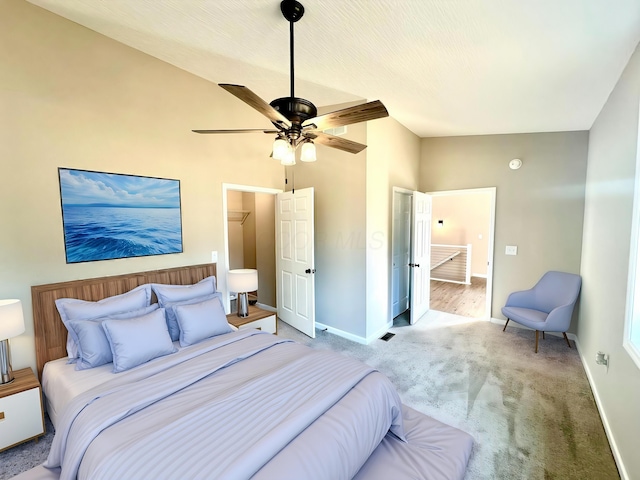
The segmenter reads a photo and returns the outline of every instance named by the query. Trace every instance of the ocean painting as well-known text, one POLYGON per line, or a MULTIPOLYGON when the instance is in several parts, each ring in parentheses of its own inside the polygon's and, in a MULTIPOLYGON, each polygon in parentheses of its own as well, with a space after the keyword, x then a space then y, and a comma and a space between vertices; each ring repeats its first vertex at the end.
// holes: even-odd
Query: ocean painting
POLYGON ((59 168, 59 175, 66 257, 66 263, 73 263, 183 252, 180 201, 180 181, 176 180, 59 168))

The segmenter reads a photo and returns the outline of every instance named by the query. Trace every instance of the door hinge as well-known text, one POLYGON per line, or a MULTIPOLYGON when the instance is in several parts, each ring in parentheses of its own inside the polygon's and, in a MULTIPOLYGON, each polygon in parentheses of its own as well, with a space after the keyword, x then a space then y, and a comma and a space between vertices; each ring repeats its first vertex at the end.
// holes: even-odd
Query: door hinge
POLYGON ((316 270, 314 269, 307 269, 306 268, 305 273, 310 274, 315 274, 316 270))

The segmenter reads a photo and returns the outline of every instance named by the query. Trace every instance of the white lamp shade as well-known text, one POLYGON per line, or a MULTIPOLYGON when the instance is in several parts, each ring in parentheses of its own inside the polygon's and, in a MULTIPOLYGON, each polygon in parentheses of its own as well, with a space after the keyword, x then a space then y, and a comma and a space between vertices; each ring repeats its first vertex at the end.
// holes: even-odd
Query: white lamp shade
POLYGON ((274 159, 279 161, 283 160, 287 153, 289 146, 288 142, 281 138, 276 138, 273 144, 272 153, 274 159))
POLYGON ((21 301, 16 299, 10 299, 8 300, 0 300, 0 340, 5 340, 22 334, 25 330, 24 320, 21 301))
POLYGON ((313 142, 306 142, 301 146, 301 151, 300 160, 303 162, 316 162, 316 148, 313 142))
POLYGON ((295 150, 290 144, 287 149, 287 151, 283 158, 281 160, 281 164, 287 166, 291 166, 296 164, 295 155, 295 150))
POLYGON ((229 271, 227 276, 228 288, 230 292, 243 293, 258 290, 258 272, 254 269, 235 269, 229 271))

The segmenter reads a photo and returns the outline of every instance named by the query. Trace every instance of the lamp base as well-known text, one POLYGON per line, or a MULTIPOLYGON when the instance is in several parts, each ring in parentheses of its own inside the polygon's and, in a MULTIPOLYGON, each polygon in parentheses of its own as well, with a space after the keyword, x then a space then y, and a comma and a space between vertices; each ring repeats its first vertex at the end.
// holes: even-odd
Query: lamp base
POLYGON ((7 339, 0 341, 0 385, 4 385, 13 381, 14 377, 10 361, 10 353, 9 344, 7 339))
POLYGON ((248 293, 244 292, 245 293, 238 293, 237 300, 237 316, 243 318, 249 317, 249 310, 248 293))

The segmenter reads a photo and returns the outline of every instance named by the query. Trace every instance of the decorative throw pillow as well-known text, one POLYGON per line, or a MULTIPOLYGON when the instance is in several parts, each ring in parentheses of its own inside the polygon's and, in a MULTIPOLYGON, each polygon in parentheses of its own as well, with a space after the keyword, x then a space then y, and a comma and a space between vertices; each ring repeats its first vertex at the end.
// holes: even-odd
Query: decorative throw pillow
POLYGON ((119 320, 105 320, 102 325, 110 345, 113 359, 113 372, 118 373, 132 368, 158 357, 173 353, 177 351, 170 338, 166 323, 164 309, 160 308, 155 311, 146 315, 125 321, 119 320))
POLYGON ((151 287, 158 298, 158 302, 162 308, 168 303, 173 302, 177 302, 203 296, 208 294, 212 294, 216 292, 216 280, 215 276, 210 276, 192 285, 178 285, 156 284, 151 284, 151 287))
POLYGON ((67 340, 67 352, 70 359, 74 359, 78 357, 77 346, 77 338, 74 337, 75 333, 69 328, 69 320, 88 320, 138 309, 149 306, 151 298, 151 284, 146 284, 137 287, 126 293, 106 298, 96 302, 70 298, 62 298, 55 301, 56 306, 63 322, 69 333, 67 340))
POLYGON ((220 298, 213 298, 202 302, 184 305, 176 305, 172 307, 175 313, 180 329, 180 334, 179 338, 181 346, 188 346, 214 336, 232 332, 233 330, 229 324, 220 298))
POLYGON ((169 332, 173 341, 179 340, 180 334, 180 328, 176 316, 174 307, 177 306, 198 303, 215 298, 221 299, 221 293, 219 292, 214 293, 192 298, 185 300, 174 302, 168 302, 164 305, 167 324, 169 332))
POLYGON ((113 358, 111 348, 102 325, 103 321, 112 319, 122 321, 144 315, 153 312, 159 308, 158 304, 156 303, 147 307, 132 311, 89 320, 70 320, 69 322, 71 329, 74 333, 77 340, 78 350, 78 360, 76 364, 76 370, 81 370, 93 368, 107 363, 111 363, 113 358))

